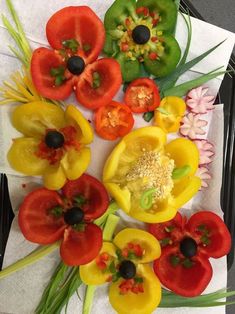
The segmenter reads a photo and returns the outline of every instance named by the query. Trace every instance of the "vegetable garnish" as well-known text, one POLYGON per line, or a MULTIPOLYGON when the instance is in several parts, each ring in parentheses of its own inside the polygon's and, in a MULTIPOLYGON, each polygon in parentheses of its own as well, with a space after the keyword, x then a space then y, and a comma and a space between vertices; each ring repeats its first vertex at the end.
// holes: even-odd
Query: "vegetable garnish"
POLYGON ((117 59, 121 66, 123 81, 130 82, 140 76, 140 64, 144 63, 145 67, 149 73, 159 77, 169 74, 176 66, 180 57, 180 48, 175 38, 171 35, 175 28, 177 13, 177 8, 174 2, 169 0, 139 1, 131 1, 127 2, 122 0, 116 0, 105 14, 104 23, 106 31, 106 42, 104 47, 104 51, 108 56, 112 56, 117 59))
POLYGON ((111 101, 108 105, 101 107, 95 111, 94 115, 94 119, 95 129, 97 134, 104 139, 109 140, 114 140, 125 135, 130 132, 133 127, 134 123, 134 119, 130 108, 123 104, 115 101, 111 101))
POLYGON ((180 132, 182 135, 191 139, 197 139, 206 134, 205 127, 208 123, 206 120, 202 119, 199 119, 202 117, 198 114, 194 114, 190 112, 182 118, 182 122, 180 128, 180 132))
POLYGON ((188 222, 185 216, 183 218, 179 212, 174 219, 166 223, 154 224, 149 225, 149 232, 155 236, 160 241, 162 248, 162 254, 159 259, 154 262, 154 270, 163 285, 174 292, 180 295, 190 297, 198 296, 205 290, 211 279, 213 271, 210 263, 209 258, 219 258, 229 253, 231 245, 231 237, 225 224, 221 218, 212 212, 206 211, 202 211, 192 215, 188 222), (168 238, 171 241, 163 241, 168 238), (171 279, 174 273, 174 280, 171 279))
POLYGON ((152 111, 157 108, 160 104, 160 97, 158 89, 154 81, 148 78, 140 78, 131 82, 126 90, 124 99, 125 103, 129 106, 132 112, 137 113, 142 113, 152 111))
POLYGON ((103 175, 103 181, 108 191, 114 198, 120 207, 130 216, 141 221, 148 222, 163 222, 173 218, 180 207, 192 198, 199 189, 201 185, 200 179, 195 176, 199 160, 199 153, 195 144, 189 140, 181 138, 175 139, 166 145, 166 134, 160 127, 145 127, 133 131, 124 137, 114 149, 105 164, 103 175), (156 192, 152 195, 153 199, 152 206, 147 209, 141 207, 140 200, 145 190, 156 188, 156 192), (173 168, 180 168, 186 165, 190 166, 190 170, 186 176, 174 181, 172 177, 173 168))
POLYGON ((65 112, 59 107, 53 104, 39 101, 38 102, 28 103, 18 106, 14 111, 12 117, 12 123, 15 128, 25 136, 23 137, 14 139, 7 156, 11 167, 18 171, 27 175, 39 175, 43 176, 44 184, 47 188, 55 190, 59 189, 65 184, 66 179, 73 180, 77 179, 88 167, 90 160, 90 149, 85 146, 93 141, 93 133, 90 125, 77 108, 71 105, 67 107, 65 112))
POLYGON ((56 192, 41 188, 34 191, 27 195, 19 209, 19 225, 22 232, 27 240, 40 244, 50 244, 62 239, 60 250, 61 257, 65 264, 74 266, 75 265, 85 264, 95 258, 102 246, 102 232, 100 228, 92 222, 106 211, 109 202, 107 192, 101 183, 96 179, 84 173, 79 179, 72 181, 68 181, 63 188, 64 199, 56 192), (86 203, 78 205, 76 197, 81 195, 85 197, 86 203))
POLYGON ((114 59, 108 58, 96 60, 103 46, 105 34, 102 22, 90 8, 85 6, 70 6, 62 9, 54 14, 47 23, 46 28, 47 39, 53 49, 49 49, 41 47, 33 51, 31 63, 31 73, 33 82, 36 88, 41 95, 47 98, 58 100, 65 100, 71 93, 74 89, 78 101, 84 106, 91 109, 95 109, 110 102, 121 86, 121 77, 120 66, 114 59), (89 29, 89 34, 86 30, 89 29))
POLYGON ((147 263, 160 256, 161 252, 159 243, 153 236, 142 230, 127 228, 118 233, 113 240, 113 243, 108 242, 104 242, 101 251, 95 260, 85 265, 80 266, 80 277, 85 284, 92 285, 100 285, 106 282, 111 282, 109 290, 109 299, 111 304, 116 311, 120 313, 150 313, 157 307, 161 299, 161 288, 158 280, 147 263))
MULTIPOLYGON (((80 300, 81 299, 78 294, 77 289, 81 286, 82 282, 80 278, 79 273, 78 267, 70 267, 66 265, 61 262, 52 277, 49 283, 44 292, 40 302, 36 310, 36 314, 42 314, 49 311, 51 313, 60 312, 65 305, 65 313, 69 303, 70 297, 76 292, 80 300)), ((113 214, 117 208, 116 203, 111 203, 108 208, 106 212, 99 218, 95 220, 96 225, 102 225, 103 233, 103 239, 106 241, 111 241, 115 229, 120 218, 113 214)), ((83 305, 83 314, 89 314, 92 305, 92 301, 95 290, 95 286, 87 286, 85 299, 83 305)))
POLYGON ((211 110, 215 108, 214 106, 215 96, 209 95, 207 95, 209 88, 201 86, 197 87, 197 88, 190 90, 186 97, 186 102, 187 106, 191 112, 198 114, 204 114, 208 112, 208 110, 211 110))
POLYGON ((180 123, 185 113, 186 109, 186 105, 183 99, 179 97, 173 96, 167 96, 169 97, 165 97, 161 100, 160 105, 155 111, 154 116, 154 123, 155 125, 160 127, 167 133, 171 133, 176 132, 178 131, 180 127, 180 123))
POLYGON ((153 203, 153 193, 154 195, 157 190, 156 188, 151 188, 153 189, 149 189, 143 192, 143 193, 140 200, 140 206, 144 209, 150 209, 152 207, 153 203))
POLYGON ((175 181, 176 180, 180 179, 186 176, 190 173, 191 169, 191 166, 187 165, 184 166, 179 168, 175 168, 172 173, 172 177, 175 181))

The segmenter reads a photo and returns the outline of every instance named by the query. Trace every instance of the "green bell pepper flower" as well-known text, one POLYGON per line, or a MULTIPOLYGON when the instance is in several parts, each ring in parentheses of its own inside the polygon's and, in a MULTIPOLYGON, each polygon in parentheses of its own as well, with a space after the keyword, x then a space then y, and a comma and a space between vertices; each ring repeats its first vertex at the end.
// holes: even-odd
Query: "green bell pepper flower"
POLYGON ((136 6, 137 4, 137 8, 143 7, 147 7, 151 12, 158 12, 161 18, 156 27, 157 30, 161 30, 166 32, 169 33, 173 33, 174 31, 177 19, 177 8, 175 2, 172 0, 138 0, 136 6))
POLYGON ((169 35, 166 35, 162 37, 163 40, 164 52, 160 59, 158 60, 152 60, 147 56, 145 56, 144 61, 145 69, 150 73, 157 77, 163 77, 167 75, 173 71, 177 65, 181 55, 181 51, 179 46, 178 43, 174 37, 169 35))
POLYGON ((104 48, 106 55, 113 57, 120 63, 124 82, 129 82, 140 76, 140 64, 143 64, 147 71, 157 77, 165 76, 174 70, 180 58, 181 53, 178 43, 172 35, 175 27, 177 14, 177 7, 173 0, 137 0, 116 0, 105 14, 104 23, 106 31, 106 40, 104 48), (138 27, 137 38, 133 35, 138 27))

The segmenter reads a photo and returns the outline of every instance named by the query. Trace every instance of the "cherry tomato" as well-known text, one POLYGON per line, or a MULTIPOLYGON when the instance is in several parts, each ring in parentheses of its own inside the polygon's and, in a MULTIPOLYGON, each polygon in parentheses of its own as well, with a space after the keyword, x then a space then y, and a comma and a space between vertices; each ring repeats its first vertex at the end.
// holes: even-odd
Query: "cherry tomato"
POLYGON ((158 89, 155 83, 152 79, 146 78, 141 78, 134 80, 128 87, 126 91, 124 99, 125 103, 129 106, 132 112, 137 113, 142 113, 150 111, 152 111, 160 105, 160 97, 158 89))
POLYGON ((115 101, 113 101, 106 106, 100 107, 95 113, 94 119, 96 132, 101 137, 107 140, 114 140, 125 135, 130 132, 133 127, 134 123, 134 119, 132 114, 130 108, 123 104, 115 101))

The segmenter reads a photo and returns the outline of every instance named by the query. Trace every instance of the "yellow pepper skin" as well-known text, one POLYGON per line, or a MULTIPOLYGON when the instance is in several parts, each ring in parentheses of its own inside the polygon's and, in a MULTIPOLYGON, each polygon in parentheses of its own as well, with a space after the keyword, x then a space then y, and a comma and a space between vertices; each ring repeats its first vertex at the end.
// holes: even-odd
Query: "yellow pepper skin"
MULTIPOLYGON (((52 190, 58 190, 64 185, 67 179, 74 180, 81 176, 85 171, 89 165, 91 156, 90 149, 85 146, 93 141, 93 132, 89 123, 82 115, 76 107, 69 105, 64 112, 60 107, 50 103, 39 101, 28 103, 18 106, 14 111, 12 115, 12 123, 15 128, 24 135, 23 137, 14 139, 7 156, 9 162, 12 168, 26 175, 39 175, 43 177, 45 187, 52 190), (41 144, 45 146, 44 141, 46 134, 50 130, 55 130, 63 133, 65 140, 64 144, 57 159, 52 161, 45 153, 40 151, 41 144), (66 138, 66 129, 73 130, 73 138, 66 138)), ((58 149, 53 150, 58 152, 58 149)), ((69 136, 71 134, 67 131, 69 136)))
POLYGON ((160 104, 159 109, 162 109, 166 111, 166 114, 162 113, 160 110, 156 109, 154 115, 154 123, 155 125, 160 127, 167 133, 173 133, 178 131, 179 129, 181 120, 185 113, 186 109, 186 105, 183 99, 179 97, 173 96, 168 96, 162 99, 160 104))
MULTIPOLYGON (((165 222, 173 218, 176 214, 178 209, 192 198, 198 191, 201 185, 201 179, 195 176, 199 161, 199 153, 195 144, 189 140, 181 138, 174 140, 167 144, 166 133, 159 127, 152 126, 138 129, 133 131, 124 137, 117 145, 111 153, 106 162, 103 173, 103 182, 109 192, 114 198, 120 207, 130 216, 138 220, 149 223, 165 222), (132 192, 125 180, 127 174, 143 153, 144 152, 159 152, 173 160, 176 168, 181 167, 186 165, 190 166, 190 172, 184 177, 173 181, 173 187, 169 196, 161 200, 154 200, 151 208, 147 210, 141 207, 140 202, 134 202, 135 193, 132 192)), ((138 181, 136 185, 138 189, 138 181)))
POLYGON ((159 281, 152 269, 147 263, 151 262, 160 256, 161 252, 161 248, 159 242, 152 235, 145 231, 131 228, 127 228, 119 232, 114 238, 113 243, 105 242, 97 258, 93 261, 85 265, 81 265, 79 269, 81 278, 84 283, 88 285, 96 285, 105 284, 113 273, 109 272, 110 266, 109 268, 110 263, 115 263, 116 271, 118 271, 122 260, 130 260, 136 265, 136 277, 143 279, 142 286, 143 289, 141 293, 135 293, 130 290, 126 293, 122 293, 121 286, 124 279, 121 277, 111 282, 109 290, 109 299, 111 304, 116 311, 121 314, 151 314, 159 304, 161 299, 161 286, 159 281), (144 255, 130 259, 122 255, 130 244, 140 246, 144 255), (100 259, 104 254, 108 255, 110 259, 106 259, 107 269, 102 270, 98 267, 100 259), (119 256, 117 253, 119 250, 119 256))

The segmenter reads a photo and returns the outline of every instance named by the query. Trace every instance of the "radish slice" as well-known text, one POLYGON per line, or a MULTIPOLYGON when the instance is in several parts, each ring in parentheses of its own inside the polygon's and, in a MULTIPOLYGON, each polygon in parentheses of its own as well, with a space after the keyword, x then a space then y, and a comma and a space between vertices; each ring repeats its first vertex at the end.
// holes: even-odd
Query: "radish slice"
POLYGON ((201 120, 199 114, 195 115, 192 113, 190 113, 183 117, 181 124, 180 131, 180 132, 183 136, 188 137, 191 139, 198 139, 200 136, 205 134, 206 132, 202 129, 209 123, 205 120, 201 120))
POLYGON ((196 173, 196 177, 197 175, 201 180, 201 189, 206 188, 209 186, 208 180, 209 182, 211 178, 211 174, 209 172, 208 168, 204 167, 199 167, 196 173))
POLYGON ((199 151, 200 158, 199 161, 199 165, 203 165, 211 163, 213 161, 213 157, 215 153, 214 145, 207 140, 203 139, 197 139, 199 140, 194 140, 194 142, 196 145, 199 151))
POLYGON ((189 110, 194 113, 199 114, 197 113, 203 114, 207 113, 210 110, 214 109, 214 105, 215 98, 214 96, 206 95, 207 91, 208 93, 208 89, 209 88, 200 86, 190 91, 189 92, 186 97, 186 103, 189 110))

